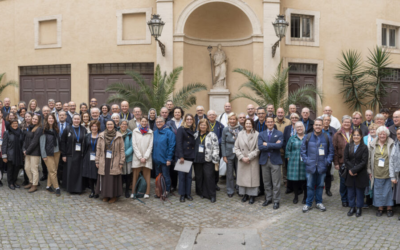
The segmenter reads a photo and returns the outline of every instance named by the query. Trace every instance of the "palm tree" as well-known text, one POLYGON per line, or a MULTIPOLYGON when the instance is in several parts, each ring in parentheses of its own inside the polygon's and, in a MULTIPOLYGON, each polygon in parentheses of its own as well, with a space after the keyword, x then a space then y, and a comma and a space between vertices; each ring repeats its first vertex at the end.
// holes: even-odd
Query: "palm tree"
POLYGON ((281 60, 276 72, 269 81, 263 79, 259 76, 245 69, 236 69, 233 71, 244 75, 248 81, 240 86, 239 90, 245 87, 251 90, 253 94, 240 93, 234 96, 231 101, 241 98, 245 98, 255 102, 259 107, 264 107, 268 104, 272 104, 276 107, 281 107, 288 111, 289 105, 293 103, 297 105, 309 107, 311 109, 316 110, 316 100, 315 96, 318 96, 322 100, 322 94, 316 87, 310 86, 304 86, 288 94, 288 82, 287 84, 289 68, 283 68, 281 60))
POLYGON ((339 72, 335 76, 335 78, 341 81, 343 85, 341 91, 344 99, 344 103, 348 105, 348 107, 355 111, 361 111, 362 106, 366 106, 364 100, 368 91, 368 85, 363 79, 365 72, 362 67, 361 57, 360 53, 354 50, 350 50, 342 53, 343 60, 340 60, 339 67, 339 72))
POLYGON ((110 96, 107 101, 109 103, 116 102, 120 102, 124 100, 128 101, 131 107, 137 106, 141 108, 145 114, 150 108, 154 108, 158 111, 164 106, 167 100, 173 97, 174 105, 182 107, 183 109, 187 109, 196 104, 197 99, 194 94, 203 90, 207 90, 207 87, 201 83, 191 83, 175 92, 175 86, 180 74, 184 68, 178 67, 172 70, 172 71, 168 76, 166 72, 162 74, 159 66, 157 64, 153 80, 150 85, 149 85, 140 73, 133 71, 128 71, 124 73, 131 76, 138 86, 134 86, 131 84, 118 82, 110 85, 106 88, 106 92, 117 92, 110 96))
MULTIPOLYGON (((1 95, 5 88, 9 86, 19 87, 17 86, 19 85, 15 82, 17 81, 11 80, 2 85, 0 85, 0 95, 1 95)), ((3 78, 5 74, 6 73, 2 73, 1 75, 0 73, 0 83, 1 83, 3 78)))
POLYGON ((371 99, 368 103, 372 110, 377 108, 377 107, 381 108, 382 106, 381 100, 387 93, 386 88, 386 84, 381 80, 388 76, 392 73, 392 69, 388 69, 390 63, 390 52, 382 47, 376 46, 372 52, 370 49, 370 53, 368 57, 367 64, 369 65, 365 72, 366 76, 366 83, 371 87, 367 94, 371 99))

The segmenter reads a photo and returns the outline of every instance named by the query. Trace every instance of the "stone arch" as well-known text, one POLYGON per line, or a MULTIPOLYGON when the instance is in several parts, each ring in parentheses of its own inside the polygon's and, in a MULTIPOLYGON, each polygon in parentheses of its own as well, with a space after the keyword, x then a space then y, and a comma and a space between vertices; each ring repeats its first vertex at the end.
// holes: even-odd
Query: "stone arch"
POLYGON ((253 29, 252 36, 262 36, 261 25, 254 11, 244 2, 240 0, 196 0, 187 5, 182 12, 179 17, 177 22, 175 31, 175 35, 184 35, 185 24, 191 13, 199 7, 205 4, 218 2, 223 3, 230 4, 235 6, 244 12, 247 16, 251 24, 253 29))

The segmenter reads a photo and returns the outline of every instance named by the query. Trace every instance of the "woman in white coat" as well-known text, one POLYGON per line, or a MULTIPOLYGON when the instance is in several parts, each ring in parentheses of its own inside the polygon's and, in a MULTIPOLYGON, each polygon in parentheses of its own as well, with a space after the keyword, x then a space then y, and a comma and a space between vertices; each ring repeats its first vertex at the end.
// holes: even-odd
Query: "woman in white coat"
POLYGON ((147 189, 144 198, 149 198, 150 190, 150 179, 152 167, 152 160, 153 138, 153 131, 148 127, 149 123, 148 118, 144 116, 140 120, 140 127, 134 129, 132 136, 132 144, 134 153, 132 162, 133 178, 132 187, 133 185, 132 193, 134 193, 134 188, 136 184, 140 172, 142 171, 143 177, 145 178, 147 185, 147 189))

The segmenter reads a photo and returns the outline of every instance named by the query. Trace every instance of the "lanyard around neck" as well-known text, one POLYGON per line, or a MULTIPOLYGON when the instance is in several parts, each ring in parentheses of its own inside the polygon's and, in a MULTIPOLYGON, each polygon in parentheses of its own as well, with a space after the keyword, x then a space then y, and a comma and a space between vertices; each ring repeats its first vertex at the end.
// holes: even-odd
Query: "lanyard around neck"
POLYGON ((73 128, 73 130, 76 136, 78 142, 79 142, 80 134, 80 130, 81 126, 79 126, 78 136, 76 133, 75 128, 73 128))

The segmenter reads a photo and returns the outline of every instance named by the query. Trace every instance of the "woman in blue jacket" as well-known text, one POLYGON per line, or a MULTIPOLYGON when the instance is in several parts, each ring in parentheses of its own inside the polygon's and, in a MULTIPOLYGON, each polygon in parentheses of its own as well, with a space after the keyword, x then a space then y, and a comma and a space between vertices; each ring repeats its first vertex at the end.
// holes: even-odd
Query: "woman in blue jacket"
MULTIPOLYGON (((179 158, 179 163, 183 163, 185 160, 193 162, 195 156, 195 152, 194 150, 196 141, 194 137, 196 126, 194 122, 195 121, 194 116, 190 114, 186 114, 183 121, 183 125, 177 130, 176 143, 176 155, 178 160, 179 158)), ((185 198, 192 202, 193 199, 191 195, 192 172, 192 168, 191 166, 189 173, 178 171, 179 181, 179 194, 181 195, 180 200, 181 202, 185 202, 185 198)))

